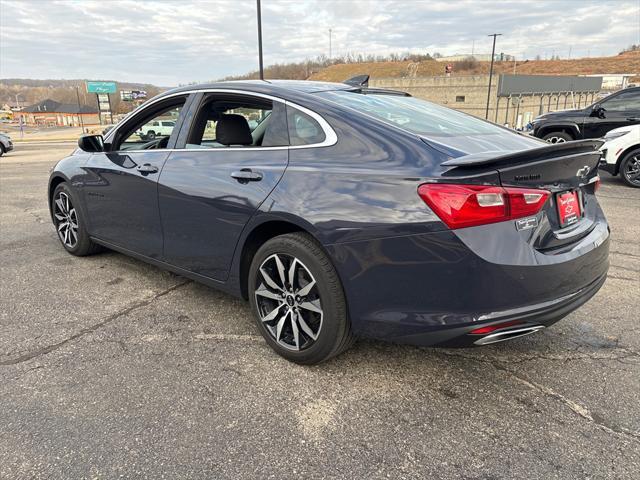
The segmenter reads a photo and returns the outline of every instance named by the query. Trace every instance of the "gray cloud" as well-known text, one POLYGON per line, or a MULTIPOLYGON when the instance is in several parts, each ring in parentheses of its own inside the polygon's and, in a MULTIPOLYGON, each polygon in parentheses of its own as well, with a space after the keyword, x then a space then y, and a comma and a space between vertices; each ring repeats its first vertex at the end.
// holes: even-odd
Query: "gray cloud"
MULTIPOLYGON (((130 0, 92 1, 0 0, 0 77, 62 78, 95 78, 150 82, 165 85, 207 80, 254 70, 257 66, 255 0, 130 0)), ((486 52, 491 48, 487 33, 502 32, 497 49, 521 58, 556 54, 566 57, 571 46, 573 56, 614 54, 627 45, 640 42, 640 6, 638 0, 539 0, 535 2, 479 0, 418 1, 364 0, 263 0, 263 29, 266 64, 300 60, 328 53, 328 28, 333 29, 333 51, 335 55, 350 53, 384 54, 408 51, 450 54, 470 52, 473 44, 476 52, 486 52)))

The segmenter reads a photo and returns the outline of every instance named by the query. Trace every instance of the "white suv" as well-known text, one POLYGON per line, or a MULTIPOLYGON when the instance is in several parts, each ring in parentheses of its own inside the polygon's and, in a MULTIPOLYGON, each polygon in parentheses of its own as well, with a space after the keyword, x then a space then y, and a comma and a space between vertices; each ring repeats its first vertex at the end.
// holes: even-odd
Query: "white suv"
POLYGON ((175 126, 175 121, 171 120, 155 120, 142 126, 138 131, 139 136, 144 140, 153 140, 157 137, 162 136, 170 136, 175 126))
POLYGON ((604 170, 614 175, 620 174, 621 177, 626 184, 633 187, 640 188, 640 125, 631 125, 611 130, 605 135, 604 139, 605 143, 601 148, 603 153, 603 157, 600 164, 600 169, 604 170))

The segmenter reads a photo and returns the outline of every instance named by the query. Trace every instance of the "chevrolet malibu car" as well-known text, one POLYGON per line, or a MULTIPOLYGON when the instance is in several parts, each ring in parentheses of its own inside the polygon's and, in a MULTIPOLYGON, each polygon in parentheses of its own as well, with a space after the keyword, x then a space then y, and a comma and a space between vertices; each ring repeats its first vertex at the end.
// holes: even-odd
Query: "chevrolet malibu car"
POLYGON ((511 339, 543 329, 582 305, 602 287, 608 269, 609 227, 596 199, 600 141, 589 140, 552 145, 455 111, 396 92, 343 84, 287 81, 223 82, 175 89, 155 97, 127 116, 105 136, 81 136, 78 150, 58 163, 51 173, 48 192, 51 217, 64 249, 80 257, 107 247, 249 300, 258 329, 270 346, 283 357, 302 364, 315 364, 338 354, 362 336, 418 345, 473 346, 511 339), (155 118, 177 118, 171 135, 144 141, 135 132, 155 118))
POLYGON ((628 186, 640 188, 640 125, 633 125, 615 129, 608 132, 603 139, 605 143, 602 147, 603 154, 600 165, 600 169, 604 170, 613 175, 619 175, 628 186))

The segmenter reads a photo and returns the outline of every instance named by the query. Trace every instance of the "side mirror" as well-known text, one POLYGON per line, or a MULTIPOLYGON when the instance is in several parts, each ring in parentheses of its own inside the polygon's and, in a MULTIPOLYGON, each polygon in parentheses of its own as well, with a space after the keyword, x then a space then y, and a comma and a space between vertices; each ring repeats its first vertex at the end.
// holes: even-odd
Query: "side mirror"
POLYGON ((599 118, 602 119, 606 118, 605 111, 606 113, 606 109, 600 105, 596 105, 593 109, 591 115, 599 118))
POLYGON ((104 151, 104 141, 102 135, 90 135, 86 134, 81 136, 78 140, 78 145, 81 150, 91 153, 102 152, 104 151))

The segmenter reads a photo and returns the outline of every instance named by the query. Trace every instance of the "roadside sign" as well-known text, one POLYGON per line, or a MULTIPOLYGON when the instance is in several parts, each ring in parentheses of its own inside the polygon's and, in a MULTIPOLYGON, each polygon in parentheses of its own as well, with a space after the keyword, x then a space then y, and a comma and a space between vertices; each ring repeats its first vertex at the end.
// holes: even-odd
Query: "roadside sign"
POLYGON ((102 112, 110 112, 111 108, 109 96, 108 94, 97 94, 98 100, 99 110, 102 112))
POLYGON ((116 82, 86 82, 87 93, 91 93, 102 94, 107 94, 116 93, 116 82))
POLYGON ((133 101, 141 99, 145 99, 147 96, 147 92, 142 90, 121 90, 120 93, 122 101, 133 101))

